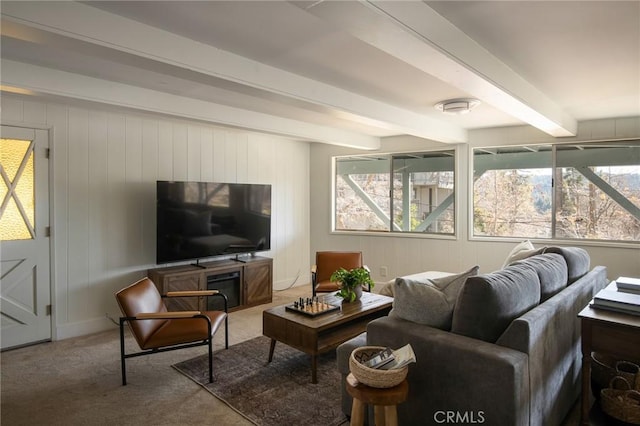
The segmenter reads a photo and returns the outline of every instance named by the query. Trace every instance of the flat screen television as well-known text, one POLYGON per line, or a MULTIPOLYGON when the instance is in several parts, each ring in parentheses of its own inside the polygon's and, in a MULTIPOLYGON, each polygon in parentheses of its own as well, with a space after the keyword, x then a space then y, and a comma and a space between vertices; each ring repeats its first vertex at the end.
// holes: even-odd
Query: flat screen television
POLYGON ((156 259, 157 263, 164 263, 231 255, 238 255, 270 250, 271 236, 271 185, 263 184, 157 181, 157 242, 156 259))

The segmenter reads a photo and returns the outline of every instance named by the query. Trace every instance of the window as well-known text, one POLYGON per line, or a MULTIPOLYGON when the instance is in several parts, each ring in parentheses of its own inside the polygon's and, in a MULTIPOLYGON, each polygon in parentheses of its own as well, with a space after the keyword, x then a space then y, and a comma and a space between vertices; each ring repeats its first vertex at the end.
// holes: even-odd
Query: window
POLYGON ((454 208, 454 170, 455 150, 400 154, 341 157, 335 159, 335 231, 361 231, 436 234, 453 235, 455 231, 454 208))
POLYGON ((474 236, 575 239, 636 242, 640 241, 640 141, 545 145, 474 149, 473 220, 474 236))
POLYGON ((492 149, 477 149, 474 153, 474 236, 501 236, 539 238, 550 238, 552 234, 551 198, 552 194, 552 146, 529 146, 492 149))
POLYGON ((2 138, 0 142, 0 241, 33 239, 35 235, 34 225, 35 213, 35 200, 34 185, 35 181, 34 168, 34 142, 27 140, 6 139, 2 138))
POLYGON ((555 214, 556 236, 560 238, 626 241, 640 241, 640 142, 623 144, 587 144, 571 146, 557 146, 556 180, 558 196, 555 214))

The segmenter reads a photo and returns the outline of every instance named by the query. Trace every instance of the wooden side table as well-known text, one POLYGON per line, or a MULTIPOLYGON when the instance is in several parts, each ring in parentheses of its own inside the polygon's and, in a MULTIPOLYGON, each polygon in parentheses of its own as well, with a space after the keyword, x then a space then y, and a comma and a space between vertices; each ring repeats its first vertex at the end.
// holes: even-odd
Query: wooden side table
POLYGON ((351 426, 362 426, 364 422, 366 404, 374 405, 375 426, 398 426, 396 404, 404 402, 408 395, 408 384, 406 379, 397 386, 390 388, 376 388, 370 387, 358 382, 351 373, 347 376, 346 383, 346 387, 349 394, 353 397, 353 401, 351 415, 351 426))
POLYGON ((594 308, 588 305, 577 316, 581 318, 582 340, 582 376, 581 425, 589 426, 590 396, 591 358, 592 351, 606 353, 621 359, 640 359, 640 316, 620 313, 594 308))

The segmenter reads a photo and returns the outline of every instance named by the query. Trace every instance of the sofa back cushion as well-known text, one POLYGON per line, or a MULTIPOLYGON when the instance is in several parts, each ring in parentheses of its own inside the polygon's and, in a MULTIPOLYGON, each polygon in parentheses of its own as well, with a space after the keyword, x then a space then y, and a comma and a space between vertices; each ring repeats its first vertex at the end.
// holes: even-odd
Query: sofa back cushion
POLYGON ((587 251, 578 247, 548 247, 544 253, 556 253, 562 255, 567 263, 568 273, 568 284, 571 284, 588 273, 590 268, 590 257, 587 251))
POLYGON ((496 341, 513 320, 540 303, 540 282, 537 274, 533 268, 513 265, 502 270, 488 274, 468 277, 460 292, 454 309, 451 332, 493 343, 496 341))
POLYGON ((534 256, 514 263, 514 266, 528 267, 533 269, 537 274, 540 281, 541 299, 541 303, 559 292, 567 286, 568 278, 568 271, 566 261, 561 255, 554 253, 547 253, 534 256))

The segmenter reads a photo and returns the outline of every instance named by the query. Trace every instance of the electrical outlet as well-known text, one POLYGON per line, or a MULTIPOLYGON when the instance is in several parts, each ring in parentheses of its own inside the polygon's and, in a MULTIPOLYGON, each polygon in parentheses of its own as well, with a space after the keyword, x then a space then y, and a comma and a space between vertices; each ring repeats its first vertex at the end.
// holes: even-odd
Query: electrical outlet
POLYGON ((385 266, 381 266, 380 269, 380 276, 382 277, 386 277, 388 273, 388 268, 385 266))

